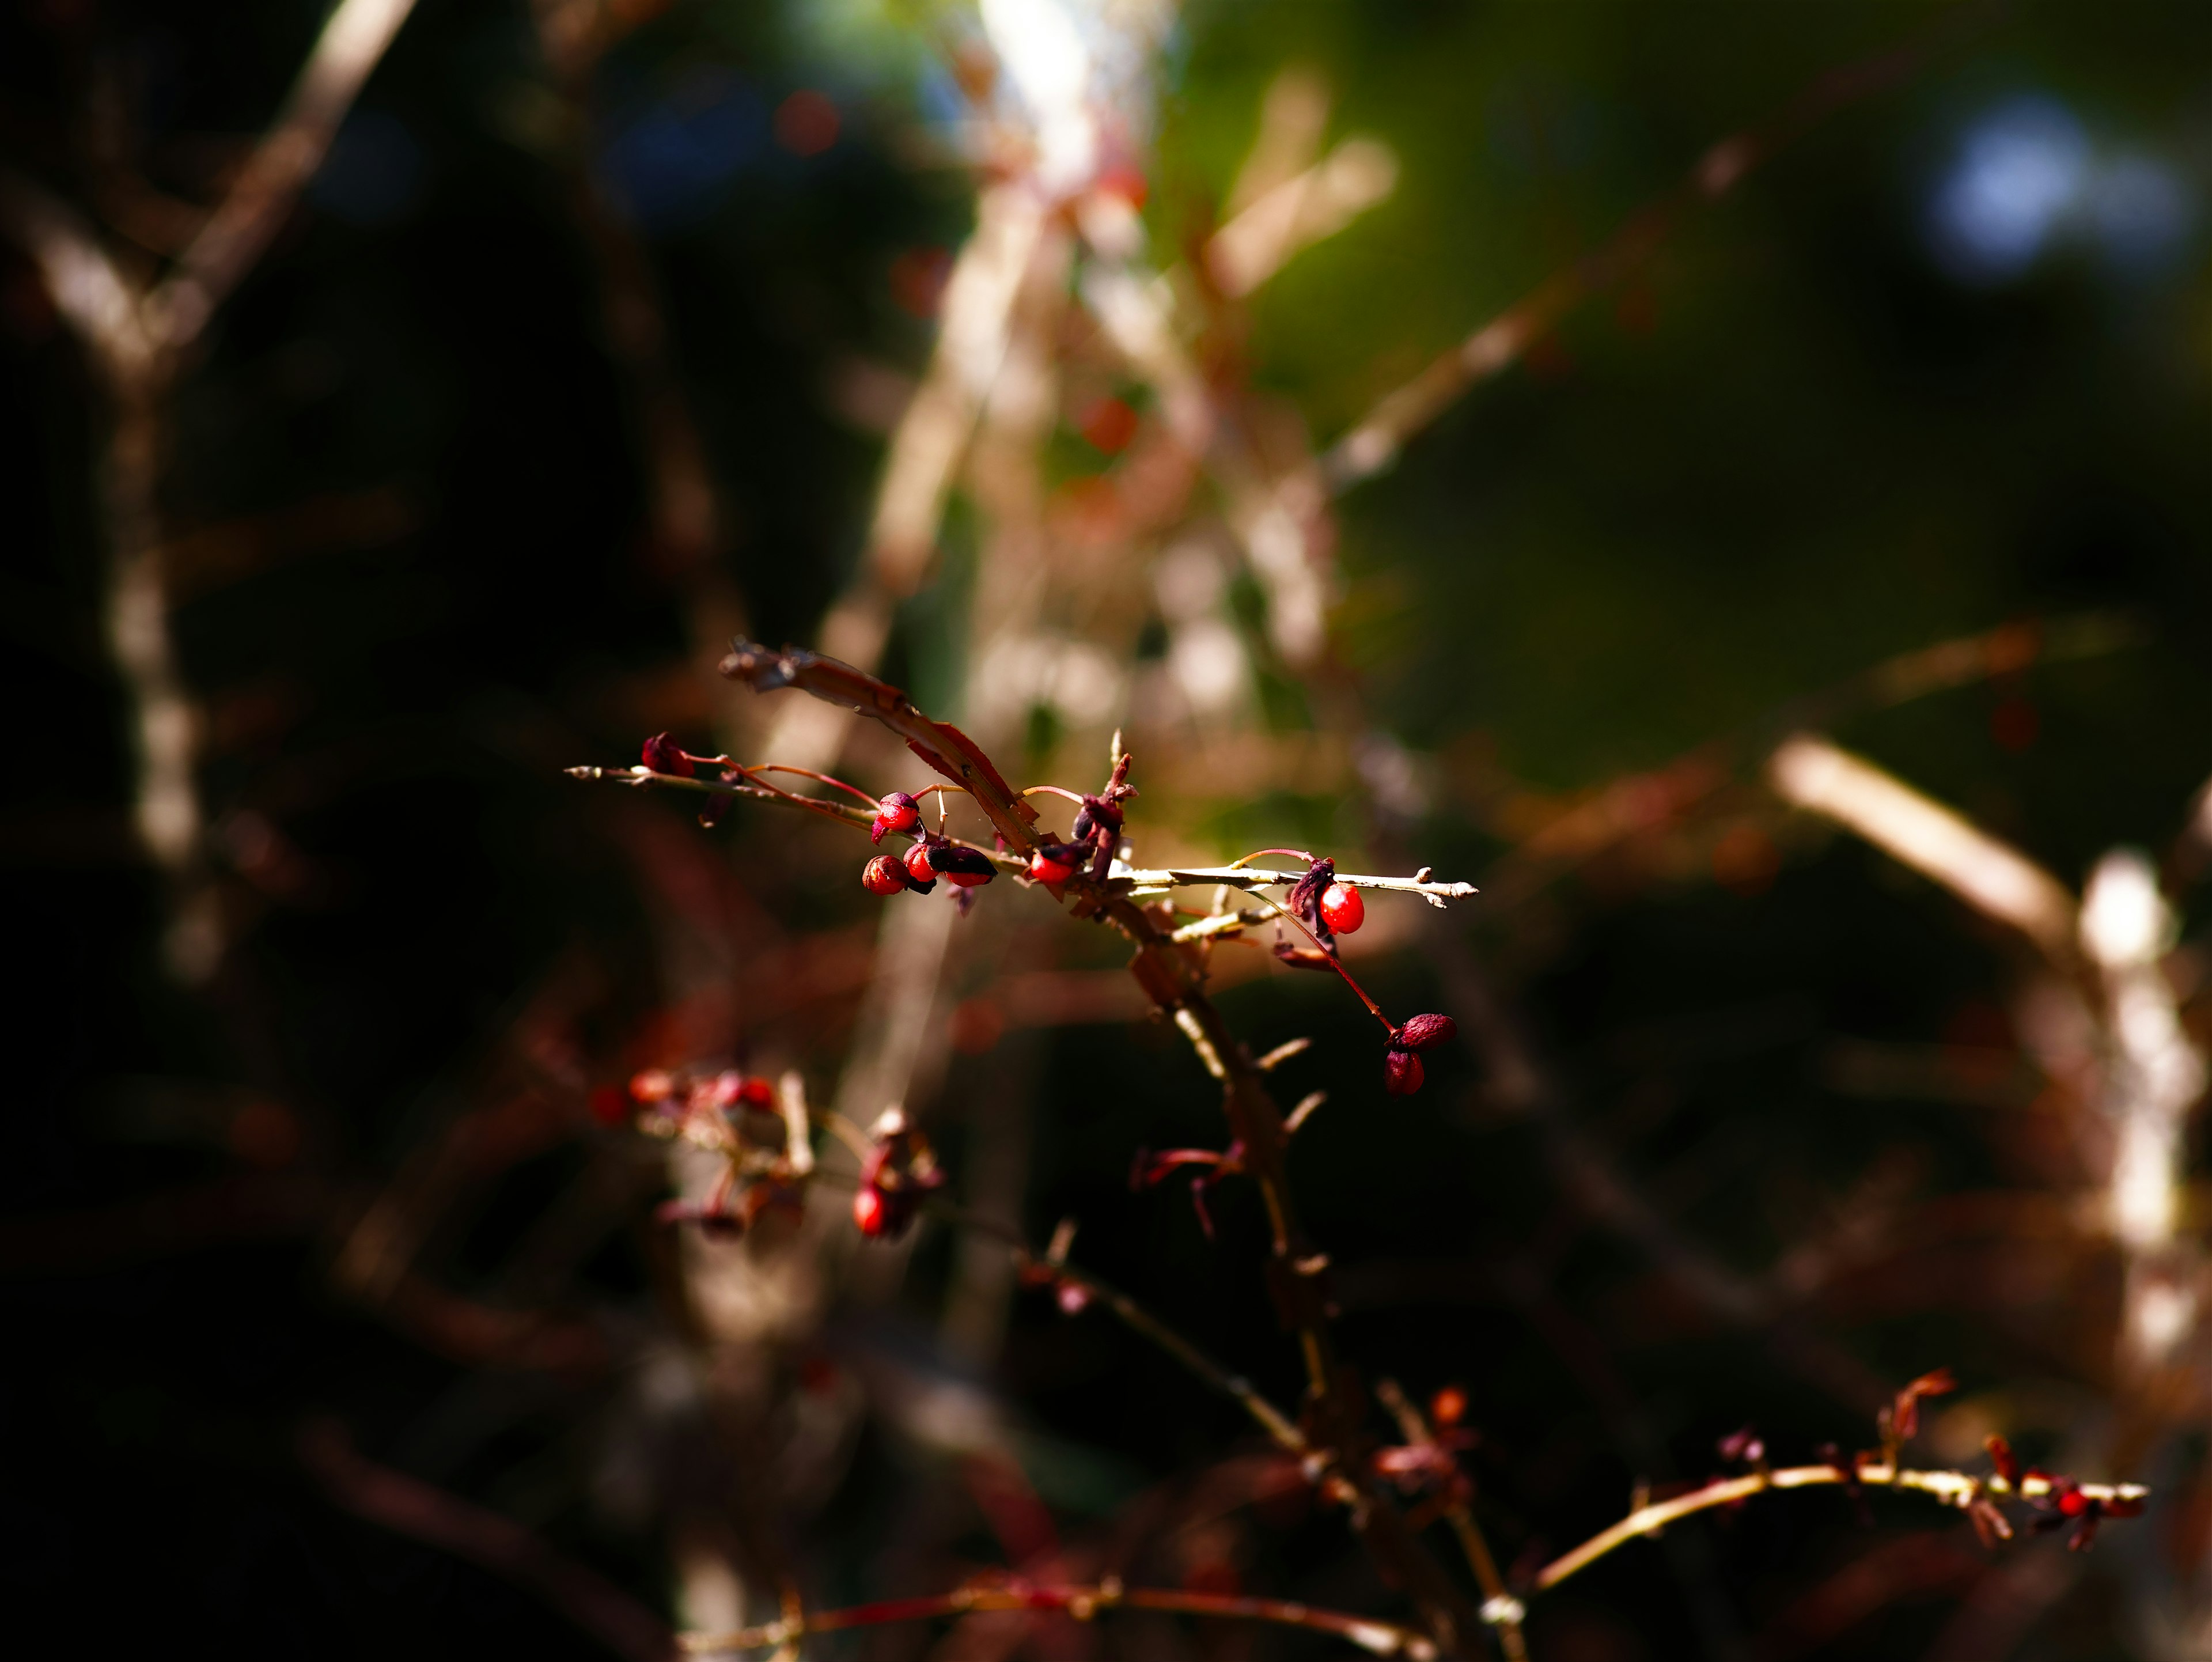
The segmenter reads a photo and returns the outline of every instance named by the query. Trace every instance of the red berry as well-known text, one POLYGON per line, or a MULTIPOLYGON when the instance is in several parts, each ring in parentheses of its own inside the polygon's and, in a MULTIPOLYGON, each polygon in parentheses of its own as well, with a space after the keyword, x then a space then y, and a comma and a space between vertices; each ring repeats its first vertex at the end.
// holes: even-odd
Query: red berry
POLYGON ((1425 1071, 1419 1057, 1409 1050, 1393 1048, 1386 1050, 1384 1081, 1387 1093, 1402 1096, 1413 1094, 1421 1088, 1425 1079, 1425 1071))
POLYGON ((1364 922, 1364 902, 1357 890, 1340 883, 1332 883, 1324 890, 1319 904, 1322 916, 1331 931, 1340 934, 1349 934, 1357 931, 1364 922))
POLYGON ((767 1109, 775 1103, 775 1087, 767 1078, 760 1076, 747 1076, 743 1081, 738 1091, 738 1099, 748 1105, 758 1109, 767 1109))
POLYGON ((670 1097, 675 1087, 674 1078, 667 1071, 655 1068, 642 1070, 635 1075, 629 1083, 629 1089, 633 1099, 641 1104, 663 1101, 670 1097))
POLYGON ((1032 855, 1027 875, 1033 881, 1048 886, 1062 885, 1070 880, 1075 874, 1075 867, 1049 859, 1041 849, 1032 855))
POLYGON ((948 882, 957 887, 970 888, 982 886, 991 881, 996 872, 947 871, 941 874, 948 882))
POLYGON ((647 740, 642 746, 641 759, 645 766, 654 772, 684 777, 693 777, 694 769, 690 758, 668 734, 662 733, 647 740))
POLYGON ((1435 1393, 1431 1403, 1431 1418, 1438 1428, 1455 1426, 1464 1418, 1468 1406, 1468 1398, 1463 1390, 1454 1385, 1443 1387, 1435 1393))
POLYGON ((2090 1503, 2088 1498, 2075 1488, 2069 1488, 2057 1495, 2057 1507, 2061 1514, 2069 1517, 2079 1517, 2087 1510, 2090 1503))
POLYGON ((901 892, 909 886, 909 880, 899 861, 890 855, 878 855, 871 859, 864 868, 861 881, 869 892, 885 898, 901 892))
POLYGON ((907 852, 904 860, 905 868, 916 883, 933 882, 936 874, 931 868, 928 845, 917 843, 907 852))
POLYGON ((854 1196, 853 1211, 856 1225, 863 1235, 872 1239, 882 1237, 890 1231, 891 1208, 883 1190, 872 1185, 865 1185, 856 1190, 854 1196))

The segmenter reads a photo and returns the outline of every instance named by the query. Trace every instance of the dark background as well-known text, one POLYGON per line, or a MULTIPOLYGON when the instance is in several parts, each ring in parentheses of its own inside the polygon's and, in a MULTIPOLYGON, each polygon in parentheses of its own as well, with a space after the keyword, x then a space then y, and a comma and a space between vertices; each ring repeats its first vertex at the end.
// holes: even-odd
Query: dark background
MULTIPOLYGON (((2031 1455, 2095 1467, 2117 1294, 2112 1256, 2094 1239, 1938 1239, 1899 1227, 1894 1246, 1732 1327, 1671 1281, 1652 1249, 1579 1205, 1559 1127, 1604 1152, 1699 1248, 1761 1285, 1843 1198, 1891 1180, 1933 1209, 1948 1197, 2063 1190, 2039 1160, 2033 1079, 2008 1106, 1925 1079, 1871 1098, 1838 1086, 1837 1045, 1968 1046, 2002 1081, 2032 1073, 2008 1029, 2020 949, 1872 849, 1780 813, 1746 749, 1717 796, 1569 870, 1528 855, 1528 838, 1589 792, 1697 746, 1767 729, 1790 702, 1945 639, 2030 620, 2096 618, 2092 648, 1889 708, 1849 709, 1829 730, 2070 882, 2108 848, 2165 853, 2211 764, 2212 16, 2197 9, 1194 4, 1175 25, 1159 78, 1147 219, 1160 247, 1180 247, 1213 213, 1249 142, 1261 91, 1287 63, 1320 67, 1338 97, 1331 133, 1364 132, 1396 151, 1401 183, 1389 202, 1297 260, 1255 300, 1241 345, 1250 385, 1291 404, 1325 443, 1381 393, 1672 188, 1705 146, 1948 19, 1912 73, 1795 135, 1732 195, 1671 222, 1648 256, 1343 502, 1331 649, 1344 684, 1420 760, 1425 807, 1373 811, 1354 779, 1214 801, 1185 776, 1138 811, 1220 855, 1305 838, 1384 851, 1484 885, 1449 916, 1547 1079, 1541 1112, 1507 1112, 1476 1060, 1436 1059, 1410 1102, 1372 1081, 1371 1032, 1332 986, 1278 976, 1226 995, 1255 1043, 1318 1040, 1291 1093, 1328 1087, 1291 1168, 1314 1231, 1339 1265, 1346 1347, 1421 1391, 1468 1385, 1481 1445, 1469 1457, 1502 1556, 1558 1550, 1617 1516, 1636 1477, 1699 1477, 1747 1421, 1783 1458, 1871 1433, 1840 1377, 1893 1382, 1945 1362, 2031 1455), (2058 169, 2063 201, 1997 217, 2027 251, 1977 245, 1944 214, 1978 156, 2058 169)), ((805 642, 858 555, 881 447, 827 389, 856 361, 913 374, 930 348, 897 275, 965 234, 969 173, 915 158, 957 95, 938 53, 961 13, 678 3, 629 33, 562 104, 527 12, 478 0, 428 0, 410 19, 277 243, 223 312, 175 396, 162 489, 180 662, 204 716, 201 779, 233 927, 223 970, 197 989, 165 973, 163 889, 134 850, 123 705, 97 627, 106 403, 80 348, 16 254, 0 257, 0 571, 8 709, 16 713, 1 856, 14 993, 1 1166, 0 1579, 15 1628, 249 1657, 599 1651, 515 1580, 349 1515, 299 1454, 301 1427, 336 1422, 367 1456, 514 1519, 673 1616, 665 1495, 609 1501, 609 1452, 638 1431, 638 1358, 671 1322, 649 1153, 609 1155, 581 1091, 621 1079, 657 1008, 643 823, 721 871, 735 952, 872 918, 837 832, 623 801, 617 811, 560 774, 744 696, 714 683, 695 632, 710 583, 761 638, 805 642), (437 1225, 439 1275, 497 1303, 501 1265, 587 1161, 631 1159, 636 1215, 568 1272, 555 1297, 599 1339, 599 1361, 562 1367, 495 1365, 338 1291, 332 1256, 353 1220, 457 1109, 509 1090, 524 1014, 550 1004, 575 1090, 437 1225), (574 209, 577 156, 623 207, 657 292, 684 405, 729 519, 710 570, 672 567, 647 527, 653 435, 609 347, 601 272, 574 209), (796 89, 820 88, 841 116, 836 142, 811 156, 781 145, 771 113, 796 89)), ((1109 1024, 1013 1034, 955 1056, 933 1110, 957 1186, 967 1104, 1012 1093, 1033 1128, 1025 1225, 1084 1221, 1079 1255, 1287 1399, 1296 1357, 1273 1330, 1249 1194, 1224 1190, 1210 1244, 1176 1191, 1127 1193, 1138 1145, 1218 1141, 1205 1081, 1170 1034, 1109 1024)), ((2045 1540, 1984 1571, 1963 1521, 1876 1496, 1874 1534, 1833 1494, 1684 1526, 1540 1604, 1530 1641, 1540 1659, 1927 1654, 1966 1600, 2022 1561, 2072 1562, 2045 1540), (1868 1557, 1892 1578, 1863 1617, 1818 1602, 1868 1557)), ((84 138, 101 97, 127 110, 129 167, 167 195, 204 203, 307 50, 318 21, 291 3, 225 8, 51 1, 19 9, 0 46, 8 163, 98 218, 113 185, 84 138)), ((1035 1435, 1034 1480, 1071 1535, 1243 1435, 1240 1418, 1099 1318, 1022 1294, 1000 1364, 977 1380, 1035 1435)), ((2136 1450, 2167 1499, 2110 1534, 2014 1650, 2038 1658, 2180 1654, 2146 1637, 2144 1592, 2204 1574, 2204 1428, 2193 1405, 2136 1450)), ((811 1598, 873 1597, 912 1519, 935 1506, 947 1562, 998 1555, 927 1454, 866 1429, 830 1496, 784 1522, 811 1598)), ((1242 1584, 1352 1609, 1393 1598, 1329 1519, 1263 1509, 1232 1555, 1242 1584)), ((933 1237, 890 1306, 839 1318, 825 1354, 899 1356, 924 1372, 945 1268, 933 1237)), ((764 1014, 750 1040, 791 1056, 826 1094, 857 988, 764 1014)), ((927 678, 957 657, 927 591, 903 612, 885 673, 927 678)), ((1376 990, 1395 1009, 1450 1008, 1442 949, 1378 962, 1376 990)), ((1250 743, 1320 727, 1289 677, 1255 715, 1250 743)), ((1055 441, 1058 477, 1103 466, 1071 433, 1055 441)), ((1086 935, 1050 948, 1066 967, 1111 966, 1086 935)))

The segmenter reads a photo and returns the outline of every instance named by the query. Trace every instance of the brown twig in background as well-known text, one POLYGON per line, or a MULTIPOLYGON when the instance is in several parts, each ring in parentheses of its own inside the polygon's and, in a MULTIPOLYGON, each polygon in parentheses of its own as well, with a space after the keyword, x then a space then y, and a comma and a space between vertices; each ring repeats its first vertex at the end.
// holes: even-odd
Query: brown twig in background
POLYGON ((1747 174, 1791 140, 1838 110, 1902 82, 1938 51, 1983 20, 1988 9, 1965 8, 1944 15, 1917 41, 1822 75, 1765 123, 1743 130, 1708 148, 1678 186, 1635 214, 1598 250, 1556 273, 1405 384, 1385 396, 1322 457, 1319 472, 1328 491, 1336 495, 1389 467, 1409 439, 1475 385, 1503 371, 1552 329, 1582 300, 1613 283, 1648 257, 1691 207, 1725 197, 1747 174))
POLYGON ((356 1451, 342 1426, 321 1420, 304 1428, 296 1442, 300 1458, 337 1505, 376 1525, 466 1560, 527 1589, 629 1662, 663 1662, 678 1653, 675 1635, 649 1610, 583 1565, 568 1559, 504 1517, 368 1459, 356 1451))
POLYGON ((1127 1588, 1112 1580, 1089 1586, 1034 1586, 1012 1581, 974 1585, 945 1594, 882 1602, 787 1618, 726 1635, 684 1635, 679 1641, 685 1653, 707 1655, 784 1647, 810 1635, 996 1610, 1057 1611, 1084 1622, 1116 1608, 1287 1626, 1342 1638, 1377 1656, 1403 1655, 1416 1662, 1433 1662, 1438 1649, 1425 1635, 1398 1625, 1288 1601, 1168 1589, 1127 1588))

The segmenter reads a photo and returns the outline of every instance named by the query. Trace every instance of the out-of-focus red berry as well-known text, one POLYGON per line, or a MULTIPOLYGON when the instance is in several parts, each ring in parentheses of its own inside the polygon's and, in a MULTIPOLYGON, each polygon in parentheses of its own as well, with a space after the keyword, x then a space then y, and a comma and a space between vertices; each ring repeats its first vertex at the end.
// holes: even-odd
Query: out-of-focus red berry
POLYGON ((1431 1399, 1430 1411, 1432 1422, 1440 1428, 1456 1425, 1464 1418, 1468 1404, 1465 1391, 1458 1386, 1449 1385, 1438 1390, 1431 1399))
POLYGON ((1425 1070, 1419 1056, 1409 1050, 1393 1048, 1386 1050, 1384 1067, 1384 1081, 1386 1090, 1389 1094, 1403 1096, 1413 1094, 1421 1089, 1425 1078, 1425 1070))
POLYGON ((870 860, 863 868, 862 884, 871 892, 882 898, 900 893, 910 886, 904 868, 897 860, 889 855, 877 855, 870 860))
POLYGON ((738 1100, 757 1110, 769 1108, 774 1105, 775 1095, 774 1085, 766 1077, 748 1075, 744 1079, 739 1087, 738 1100))
POLYGON ((853 1210, 855 1224, 864 1236, 872 1239, 881 1238, 890 1231, 892 1208, 884 1191, 872 1184, 857 1189, 854 1196, 853 1210))
POLYGON ((641 759, 645 766, 653 772, 683 777, 694 776, 694 767, 689 757, 667 733, 662 733, 647 740, 642 746, 641 759))
POLYGON ((1339 934, 1348 934, 1357 931, 1364 922, 1365 909, 1363 898, 1358 890, 1340 883, 1332 883, 1324 890, 1319 903, 1321 914, 1331 931, 1339 934))
POLYGON ((629 1093, 635 1101, 645 1104, 664 1101, 672 1093, 675 1083, 672 1076, 665 1069, 643 1069, 634 1075, 629 1084, 629 1093))
POLYGON ((2077 1488, 2069 1488, 2055 1496, 2057 1510, 2066 1517, 2079 1517, 2087 1510, 2091 1503, 2088 1498, 2077 1488))

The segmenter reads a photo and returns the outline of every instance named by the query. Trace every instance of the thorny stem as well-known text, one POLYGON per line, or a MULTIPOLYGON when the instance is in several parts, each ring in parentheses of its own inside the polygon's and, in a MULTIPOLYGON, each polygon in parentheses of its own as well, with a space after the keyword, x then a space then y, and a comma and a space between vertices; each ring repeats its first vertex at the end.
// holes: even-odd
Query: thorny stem
MULTIPOLYGON (((1734 1503, 1767 1490, 1855 1483, 1923 1492, 1954 1507, 1966 1508, 1980 1496, 2034 1499, 2056 1493, 2054 1480, 2039 1473, 2024 1474, 2016 1484, 1996 1475, 1978 1476, 1952 1470, 1919 1470, 1882 1464, 1858 1465, 1853 1472, 1832 1464, 1778 1469, 1713 1482, 1689 1493, 1643 1506, 1619 1522, 1542 1568, 1534 1580, 1535 1591, 1548 1590, 1631 1540, 1657 1534, 1666 1525, 1699 1512, 1734 1503)), ((2139 1503, 2149 1492, 2141 1484, 2078 1484, 2084 1498, 2102 1502, 2139 1503)))
POLYGON ((1437 1648, 1426 1636, 1401 1626, 1286 1601, 1164 1589, 1127 1589, 1113 1579, 1090 1586, 1031 1586, 1017 1580, 965 1587, 944 1594, 884 1601, 835 1610, 788 1616, 778 1622, 723 1635, 684 1635, 678 1643, 690 1654, 709 1654, 788 1646, 805 1635, 988 1611, 1059 1611, 1085 1622, 1102 1610, 1118 1608, 1255 1622, 1297 1628, 1344 1638, 1375 1655, 1404 1655, 1414 1662, 1434 1662, 1437 1648))
MULTIPOLYGON (((1283 1121, 1256 1062, 1203 991, 1203 965, 1171 939, 1170 931, 1111 878, 1102 885, 1079 872, 1066 886, 1074 915, 1109 921, 1137 948, 1130 969, 1149 997, 1175 1020, 1223 1088, 1224 1111, 1271 1221, 1268 1280, 1285 1324, 1296 1333, 1308 1375, 1308 1470, 1332 1497, 1341 1501, 1384 1572, 1410 1593, 1443 1651, 1462 1653, 1482 1621, 1471 1602, 1421 1543, 1378 1479, 1344 1455, 1360 1438, 1363 1393, 1355 1372, 1340 1365, 1334 1352, 1323 1279, 1328 1260, 1311 1249, 1294 1210, 1285 1172, 1283 1121)), ((764 692, 791 685, 879 721, 948 777, 965 784, 1015 855, 1024 860, 1041 845, 1034 812, 964 733, 927 717, 896 688, 842 664, 800 649, 779 653, 741 640, 720 665, 721 673, 764 692)), ((1116 746, 1116 773, 1127 765, 1116 746)))

